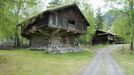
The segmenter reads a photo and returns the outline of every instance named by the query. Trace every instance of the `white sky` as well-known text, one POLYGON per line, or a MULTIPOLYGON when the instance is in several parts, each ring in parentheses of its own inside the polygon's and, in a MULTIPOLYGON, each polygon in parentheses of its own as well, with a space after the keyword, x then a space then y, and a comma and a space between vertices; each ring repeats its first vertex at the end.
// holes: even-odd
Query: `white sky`
MULTIPOLYGON (((89 0, 89 4, 91 4, 93 9, 95 10, 96 9, 99 7, 101 7, 105 5, 105 4, 104 0, 89 0)), ((46 7, 51 0, 40 0, 41 4, 39 5, 42 6, 43 9, 46 9, 46 7)))
MULTIPOLYGON (((103 0, 89 0, 88 2, 91 6, 95 12, 96 14, 96 10, 99 8, 101 8, 101 12, 104 13, 111 9, 112 9, 111 6, 116 8, 122 8, 122 6, 120 6, 114 3, 109 3, 111 2, 107 3, 103 0), (113 5, 114 6, 112 6, 112 5, 113 5)), ((41 10, 45 10, 46 8, 46 7, 51 0, 40 0, 41 4, 40 3, 41 10)))
POLYGON ((48 3, 52 0, 40 0, 40 6, 42 10, 45 10, 48 5, 48 3))
POLYGON ((108 11, 113 8, 123 9, 123 4, 117 4, 122 2, 118 1, 114 2, 106 2, 103 0, 89 0, 89 5, 90 3, 92 7, 95 12, 98 8, 101 8, 101 12, 104 13, 108 11))
POLYGON ((105 4, 104 0, 89 0, 89 4, 91 4, 94 10, 95 9, 96 9, 105 5, 105 4))
POLYGON ((89 3, 93 9, 96 14, 98 8, 101 8, 101 12, 103 13, 108 11, 110 9, 108 8, 104 8, 104 7, 106 3, 106 2, 103 1, 105 0, 89 0, 89 3))

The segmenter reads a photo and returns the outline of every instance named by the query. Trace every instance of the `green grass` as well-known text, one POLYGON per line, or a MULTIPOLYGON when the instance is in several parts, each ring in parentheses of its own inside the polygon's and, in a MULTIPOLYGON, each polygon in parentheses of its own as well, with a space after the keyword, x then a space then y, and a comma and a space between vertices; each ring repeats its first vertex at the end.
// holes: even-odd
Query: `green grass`
POLYGON ((115 51, 114 51, 113 55, 115 58, 119 63, 120 65, 121 63, 121 65, 124 69, 126 73, 126 75, 134 75, 134 52, 132 53, 130 53, 130 49, 129 51, 127 47, 124 48, 126 49, 122 49, 122 48, 115 51))
POLYGON ((75 53, 59 54, 48 54, 43 51, 35 51, 19 49, 20 50, 0 50, 0 75, 78 75, 83 68, 89 63, 91 59, 94 55, 94 53, 90 50, 83 52, 75 53))

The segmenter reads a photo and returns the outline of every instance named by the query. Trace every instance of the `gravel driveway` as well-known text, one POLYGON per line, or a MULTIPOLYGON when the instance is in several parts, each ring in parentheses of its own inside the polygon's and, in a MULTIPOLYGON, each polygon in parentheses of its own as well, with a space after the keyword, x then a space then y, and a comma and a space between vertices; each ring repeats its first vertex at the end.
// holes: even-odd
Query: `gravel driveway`
POLYGON ((115 49, 120 47, 123 45, 110 45, 112 46, 108 46, 108 47, 95 50, 96 51, 96 55, 91 63, 91 65, 90 63, 87 67, 80 75, 125 75, 123 70, 122 69, 116 62, 113 58, 111 54, 113 49, 114 51, 115 49))

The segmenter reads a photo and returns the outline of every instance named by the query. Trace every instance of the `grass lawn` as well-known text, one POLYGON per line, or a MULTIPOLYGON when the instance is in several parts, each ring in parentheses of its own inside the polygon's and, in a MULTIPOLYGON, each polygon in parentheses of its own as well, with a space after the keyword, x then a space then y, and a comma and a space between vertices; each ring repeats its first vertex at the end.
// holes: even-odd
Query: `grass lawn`
POLYGON ((121 65, 124 69, 126 73, 126 75, 134 75, 134 52, 132 53, 130 53, 130 49, 129 51, 127 47, 124 48, 126 49, 120 49, 116 50, 113 54, 115 58, 119 63, 120 65, 121 63, 121 65))
POLYGON ((34 51, 23 49, 20 49, 16 50, 0 50, 0 75, 78 75, 83 68, 88 64, 94 55, 94 53, 90 50, 83 52, 76 53, 60 54, 48 54, 43 51, 34 51))

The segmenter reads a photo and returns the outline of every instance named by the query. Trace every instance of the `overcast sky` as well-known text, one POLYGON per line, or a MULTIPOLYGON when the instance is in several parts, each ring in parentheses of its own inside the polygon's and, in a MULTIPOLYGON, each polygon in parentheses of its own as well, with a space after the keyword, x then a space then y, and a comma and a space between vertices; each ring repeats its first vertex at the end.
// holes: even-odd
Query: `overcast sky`
MULTIPOLYGON (((98 9, 96 8, 101 7, 105 5, 105 4, 104 0, 89 0, 89 2, 87 3, 91 4, 93 9, 98 9)), ((41 4, 40 4, 43 8, 44 6, 44 10, 48 4, 51 0, 41 0, 41 4)))
MULTIPOLYGON (((94 11, 95 11, 99 8, 101 8, 101 12, 104 13, 111 9, 111 6, 118 8, 120 8, 122 7, 118 5, 113 3, 107 3, 103 0, 89 0, 88 3, 90 4, 94 11)), ((41 10, 45 10, 46 8, 46 7, 51 0, 41 0, 41 5, 40 3, 41 10)))

